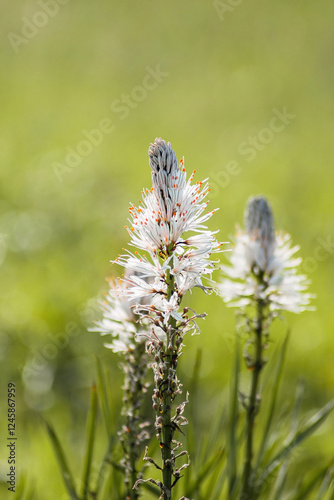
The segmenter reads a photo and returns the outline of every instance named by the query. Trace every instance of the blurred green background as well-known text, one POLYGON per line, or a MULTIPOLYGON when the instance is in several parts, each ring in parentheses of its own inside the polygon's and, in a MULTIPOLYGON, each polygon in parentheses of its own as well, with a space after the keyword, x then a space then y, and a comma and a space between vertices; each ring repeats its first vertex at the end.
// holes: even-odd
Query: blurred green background
MULTIPOLYGON (((96 301, 107 289, 106 277, 120 272, 109 263, 129 241, 125 228, 129 202, 137 202, 143 187, 151 187, 147 153, 148 145, 158 135, 171 142, 179 158, 184 155, 188 173, 195 169, 197 180, 209 176, 212 182, 211 207, 220 207, 209 227, 221 229, 221 240, 229 241, 237 222, 242 223, 245 202, 250 195, 265 194, 273 206, 277 228, 287 230, 301 247, 303 270, 310 276, 317 311, 286 317, 286 323, 276 323, 269 355, 282 340, 288 324, 292 331, 283 391, 285 402, 293 398, 298 377, 305 377, 304 410, 308 411, 324 404, 333 395, 334 369, 333 303, 334 299, 333 260, 334 221, 333 217, 334 147, 333 137, 334 39, 334 3, 326 1, 289 0, 224 2, 92 1, 42 1, 2 2, 0 7, 2 43, 1 53, 0 224, 0 355, 1 359, 0 468, 2 482, 8 471, 6 443, 7 432, 6 409, 7 382, 15 381, 17 393, 18 472, 34 485, 34 499, 51 500, 61 498, 65 491, 40 415, 45 415, 59 431, 72 464, 79 463, 83 450, 82 436, 89 399, 89 387, 95 376, 94 354, 100 357, 111 372, 116 413, 121 405, 119 358, 103 347, 103 338, 86 330, 98 316, 96 301), (272 121, 278 113, 285 114, 283 121, 272 121), (65 162, 71 150, 72 164, 65 162)), ((188 338, 180 369, 186 385, 197 349, 203 348, 201 388, 203 426, 209 425, 211 413, 226 394, 232 359, 235 311, 226 309, 218 297, 202 295, 200 289, 187 299, 198 312, 207 311, 200 336, 188 338)), ((329 419, 311 443, 313 460, 320 460, 334 452, 334 443, 329 440, 334 419, 329 419)), ((0 498, 14 498, 2 484, 0 498)))

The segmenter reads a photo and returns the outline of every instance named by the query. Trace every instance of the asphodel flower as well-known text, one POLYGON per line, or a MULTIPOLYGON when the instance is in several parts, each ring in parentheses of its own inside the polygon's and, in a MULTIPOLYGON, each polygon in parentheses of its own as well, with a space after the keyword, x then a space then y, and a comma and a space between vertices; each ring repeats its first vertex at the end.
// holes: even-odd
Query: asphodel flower
POLYGON ((158 308, 164 316, 166 309, 170 310, 171 304, 168 290, 170 279, 174 284, 174 289, 177 299, 172 302, 176 312, 184 294, 196 286, 207 290, 202 281, 203 277, 210 278, 216 263, 209 258, 212 254, 220 251, 220 245, 215 236, 218 231, 209 231, 204 224, 216 211, 207 211, 209 186, 207 180, 193 183, 194 171, 187 181, 183 158, 179 164, 171 145, 159 138, 149 147, 149 161, 152 171, 152 189, 142 191, 142 198, 138 207, 132 204, 129 209, 131 216, 130 227, 126 227, 131 237, 131 245, 137 249, 134 253, 129 251, 124 255, 118 257, 115 262, 125 267, 136 270, 136 275, 124 279, 132 285, 124 288, 123 292, 131 299, 136 300, 145 297, 151 301, 154 307, 146 307, 155 313, 158 308), (146 251, 142 256, 137 251, 146 251))
POLYGON ((105 347, 110 348, 113 352, 125 355, 129 352, 137 348, 137 344, 136 335, 140 340, 146 329, 145 326, 138 323, 138 316, 134 311, 134 307, 138 303, 130 300, 127 296, 129 285, 126 281, 110 279, 109 282, 110 287, 104 301, 101 305, 103 312, 103 316, 101 320, 96 322, 96 327, 92 330, 98 332, 102 335, 110 335, 111 339, 105 343, 105 347))
POLYGON ((222 266, 223 273, 226 277, 219 286, 220 294, 228 305, 238 307, 245 307, 261 299, 272 313, 285 310, 297 313, 309 308, 310 294, 305 293, 309 283, 306 277, 298 272, 302 259, 295 256, 300 247, 292 244, 290 235, 275 231, 272 212, 269 204, 264 197, 260 196, 249 199, 245 214, 245 229, 237 232, 231 254, 229 258, 231 266, 222 266))
POLYGON ((245 213, 245 229, 238 231, 230 257, 230 266, 222 266, 226 278, 219 286, 222 297, 229 305, 238 307, 239 318, 248 337, 244 347, 243 354, 246 364, 251 374, 251 384, 248 396, 241 394, 241 400, 246 411, 245 443, 244 450, 244 462, 241 487, 239 495, 240 500, 246 498, 253 498, 254 486, 254 437, 255 419, 260 409, 261 402, 260 389, 260 376, 266 361, 263 356, 264 350, 268 348, 268 340, 271 322, 280 311, 286 310, 297 313, 307 309, 311 296, 306 291, 308 282, 305 276, 298 273, 298 268, 302 260, 294 256, 300 247, 291 245, 291 239, 289 235, 275 232, 273 217, 270 205, 264 197, 260 196, 249 199, 245 213))
MULTIPOLYGON (((174 453, 181 446, 174 438, 175 431, 187 422, 183 415, 184 407, 187 401, 182 402, 176 409, 173 416, 173 402, 177 395, 183 393, 177 375, 178 358, 181 352, 184 333, 197 331, 196 319, 203 316, 195 313, 188 308, 181 308, 181 302, 185 293, 197 286, 208 292, 209 289, 203 282, 203 278, 211 279, 216 262, 210 259, 212 254, 220 251, 220 244, 216 239, 216 231, 210 231, 204 224, 213 215, 214 211, 207 211, 209 187, 208 181, 193 183, 194 171, 187 181, 183 158, 178 164, 173 148, 159 137, 149 147, 149 161, 152 171, 152 189, 143 191, 139 206, 131 205, 129 211, 131 215, 128 231, 131 237, 131 244, 136 250, 118 257, 115 262, 127 269, 133 269, 123 279, 124 284, 117 288, 116 294, 120 294, 137 304, 133 307, 133 312, 138 315, 143 325, 150 321, 151 327, 150 334, 139 332, 137 338, 141 336, 146 340, 147 349, 153 356, 152 364, 155 386, 152 399, 156 417, 155 426, 160 445, 162 457, 162 466, 154 465, 162 470, 162 482, 149 479, 160 487, 162 496, 165 500, 171 498, 171 489, 181 476, 181 470, 188 466, 188 461, 178 468, 175 462, 180 456, 189 456, 186 451, 174 453)), ((153 459, 146 457, 153 464, 153 459)))

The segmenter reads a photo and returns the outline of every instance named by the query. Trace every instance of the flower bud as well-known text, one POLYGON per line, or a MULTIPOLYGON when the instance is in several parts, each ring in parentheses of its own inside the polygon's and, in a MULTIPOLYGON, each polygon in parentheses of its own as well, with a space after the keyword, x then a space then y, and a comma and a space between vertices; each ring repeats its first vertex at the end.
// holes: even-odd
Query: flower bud
POLYGON ((272 254, 275 243, 275 231, 272 210, 267 200, 262 196, 249 198, 245 213, 245 229, 249 236, 259 242, 260 242, 261 246, 265 251, 268 257, 272 254))

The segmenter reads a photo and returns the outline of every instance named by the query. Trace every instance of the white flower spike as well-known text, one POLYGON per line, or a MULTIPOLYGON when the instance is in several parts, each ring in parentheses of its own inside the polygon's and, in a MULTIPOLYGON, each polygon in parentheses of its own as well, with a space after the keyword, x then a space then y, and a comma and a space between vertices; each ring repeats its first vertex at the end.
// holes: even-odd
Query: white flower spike
MULTIPOLYGON (((149 161, 152 171, 152 189, 142 191, 142 200, 138 207, 131 205, 129 209, 131 227, 126 227, 131 237, 131 245, 138 249, 133 253, 129 251, 113 261, 126 268, 133 268, 136 272, 136 276, 130 276, 124 279, 130 285, 119 291, 137 302, 142 297, 149 297, 156 308, 162 303, 160 299, 165 298, 168 302, 168 282, 172 275, 178 300, 173 302, 176 313, 183 295, 196 286, 206 289, 202 282, 203 276, 210 279, 215 267, 216 261, 209 260, 212 253, 221 252, 220 245, 215 236, 218 231, 209 231, 204 224, 213 214, 215 210, 208 212, 206 198, 210 189, 206 181, 193 183, 194 171, 187 181, 183 158, 178 165, 172 146, 158 137, 149 149, 149 161), (138 251, 145 251, 147 255, 140 255, 138 251), (186 232, 187 238, 181 237, 186 232), (196 233, 188 236, 189 232, 196 233)), ((167 311, 162 305, 162 315, 167 311)))
POLYGON ((219 286, 220 293, 226 303, 231 306, 242 307, 254 304, 257 300, 262 300, 268 306, 270 311, 274 313, 284 310, 299 313, 306 309, 310 309, 309 302, 313 296, 305 292, 309 283, 305 276, 297 274, 301 259, 294 256, 300 246, 292 246, 290 235, 281 233, 275 233, 272 211, 265 197, 260 196, 249 199, 245 214, 245 231, 239 230, 235 239, 235 244, 230 255, 230 266, 222 266, 223 273, 227 277, 219 286))
MULTIPOLYGON (((186 422, 183 412, 186 401, 180 404, 173 416, 173 400, 183 392, 177 374, 178 359, 182 350, 184 334, 188 332, 196 333, 198 329, 195 319, 204 315, 198 315, 188 308, 180 308, 184 294, 196 286, 208 291, 202 282, 203 278, 210 279, 217 263, 210 259, 212 254, 220 251, 220 244, 216 239, 216 231, 209 231, 204 224, 213 215, 214 211, 208 212, 206 198, 210 189, 207 180, 193 184, 194 171, 187 181, 183 158, 179 164, 171 145, 158 137, 149 148, 149 163, 152 170, 152 189, 143 191, 139 208, 132 204, 129 209, 131 216, 128 231, 131 237, 131 245, 137 249, 134 253, 128 252, 114 261, 123 267, 134 269, 124 279, 125 285, 118 288, 117 291, 136 303, 134 311, 144 323, 151 322, 151 335, 142 336, 146 341, 148 352, 153 355, 153 367, 155 387, 152 399, 156 416, 155 427, 161 450, 162 460, 162 483, 151 480, 159 487, 164 498, 171 498, 171 490, 180 477, 180 471, 190 464, 185 462, 179 469, 176 465, 176 459, 188 453, 178 451, 180 444, 174 438, 175 431, 186 422), (144 298, 147 303, 139 303, 144 298), (139 252, 146 252, 142 256, 139 252)), ((137 480, 136 486, 142 482, 137 480)))

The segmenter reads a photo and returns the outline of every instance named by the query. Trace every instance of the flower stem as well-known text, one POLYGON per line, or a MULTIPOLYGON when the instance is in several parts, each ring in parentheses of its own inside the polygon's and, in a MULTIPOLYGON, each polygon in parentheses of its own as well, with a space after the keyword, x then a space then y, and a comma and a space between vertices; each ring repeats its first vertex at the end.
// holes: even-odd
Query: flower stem
POLYGON ((257 306, 257 311, 256 326, 254 331, 255 337, 255 354, 253 366, 251 388, 247 409, 246 422, 246 439, 245 456, 242 489, 240 495, 240 500, 250 500, 253 498, 252 485, 252 469, 253 447, 253 438, 255 418, 259 408, 259 402, 257 399, 260 374, 263 364, 262 353, 263 349, 262 338, 263 334, 264 306, 262 301, 258 299, 257 306))
POLYGON ((172 355, 167 355, 165 363, 166 363, 166 378, 164 382, 166 381, 166 389, 163 401, 162 410, 163 414, 162 431, 162 450, 163 472, 164 500, 171 500, 172 475, 173 470, 172 459, 172 445, 173 433, 171 417, 171 410, 172 400, 169 387, 170 382, 168 376, 171 369, 172 355))
POLYGON ((136 443, 133 435, 131 438, 129 438, 129 462, 130 470, 131 482, 128 486, 127 499, 132 500, 136 500, 139 498, 139 494, 138 490, 134 489, 133 486, 136 482, 138 478, 137 476, 136 463, 138 456, 137 458, 137 453, 135 451, 136 443))
POLYGON ((140 424, 142 420, 140 412, 144 396, 146 392, 146 386, 144 382, 147 368, 144 356, 145 352, 145 346, 143 343, 137 345, 135 349, 129 350, 125 357, 125 363, 123 367, 125 374, 123 405, 123 411, 126 416, 126 425, 119 434, 124 452, 123 464, 125 467, 125 474, 126 496, 127 500, 136 500, 140 497, 137 489, 133 489, 133 486, 140 477, 142 471, 137 469, 137 463, 140 452, 140 446, 145 439, 145 437, 140 428, 140 424))
MULTIPOLYGON (((169 321, 169 327, 166 333, 166 340, 165 367, 164 378, 162 383, 165 390, 163 391, 162 412, 163 419, 162 424, 162 457, 163 469, 162 473, 163 477, 164 493, 163 500, 171 500, 172 496, 171 492, 172 486, 173 468, 174 470, 173 462, 172 443, 174 431, 172 424, 172 412, 173 390, 171 383, 174 380, 176 371, 176 360, 173 356, 175 349, 175 333, 176 323, 175 319, 171 317, 169 321)), ((175 286, 174 282, 174 278, 168 271, 167 276, 168 287, 167 296, 168 301, 170 299, 174 291, 175 286)))

